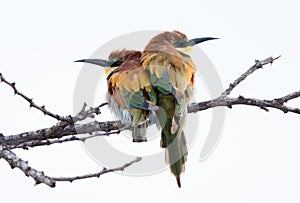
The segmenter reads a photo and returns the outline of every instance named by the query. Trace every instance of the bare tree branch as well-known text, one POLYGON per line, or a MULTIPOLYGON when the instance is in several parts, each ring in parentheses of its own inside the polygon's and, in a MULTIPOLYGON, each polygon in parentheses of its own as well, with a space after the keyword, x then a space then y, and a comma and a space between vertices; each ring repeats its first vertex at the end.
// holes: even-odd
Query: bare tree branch
POLYGON ((84 179, 88 178, 97 177, 99 178, 102 175, 106 173, 120 171, 122 171, 133 164, 142 160, 142 158, 138 157, 136 159, 128 163, 127 163, 120 167, 118 167, 111 169, 103 168, 100 172, 88 174, 86 175, 71 177, 64 177, 56 178, 52 177, 51 179, 55 180, 56 181, 65 181, 72 182, 76 180, 84 179))
POLYGON ((72 141, 84 141, 80 138, 75 136, 72 136, 67 138, 61 139, 55 139, 39 140, 35 140, 18 144, 16 145, 9 145, 9 148, 12 149, 18 148, 27 149, 38 146, 46 146, 54 144, 59 144, 72 141))
MULTIPOLYGON (((95 122, 76 126, 76 125, 65 122, 59 122, 53 126, 49 128, 40 129, 35 131, 21 133, 16 135, 4 136, 0 136, 0 144, 13 145, 15 146, 27 142, 41 140, 45 140, 55 138, 60 138, 67 135, 72 135, 79 134, 90 133, 98 131, 103 131, 108 132, 112 130, 117 130, 121 127, 121 123, 118 121, 114 121, 110 122, 95 122)), ((84 104, 82 110, 75 116, 70 118, 75 122, 83 120, 89 117, 93 117, 94 114, 100 114, 100 108, 106 105, 108 103, 103 103, 97 107, 86 110, 86 104, 84 104)))
POLYGON ((36 183, 36 185, 42 183, 43 183, 51 187, 55 187, 55 181, 51 178, 47 176, 45 176, 43 172, 35 170, 28 165, 28 162, 26 162, 16 156, 16 154, 9 149, 4 147, 0 145, 0 158, 2 158, 6 160, 10 165, 12 169, 16 167, 20 169, 25 175, 30 177, 34 179, 36 183))
POLYGON ((52 138, 57 138, 56 134, 65 128, 68 124, 69 123, 63 122, 59 122, 53 126, 49 128, 46 128, 35 131, 30 132, 26 132, 15 135, 5 136, 0 136, 0 144, 11 145, 16 145, 21 143, 30 141, 35 140, 42 140, 52 138))
POLYGON ((86 108, 87 106, 85 102, 84 104, 81 111, 74 117, 72 119, 75 124, 76 122, 84 120, 89 117, 92 118, 94 118, 94 114, 98 115, 99 114, 101 113, 100 108, 108 104, 107 102, 101 104, 97 107, 90 107, 89 111, 88 109, 87 111, 86 108))
MULTIPOLYGON (((99 122, 95 121, 90 123, 77 125, 71 125, 61 122, 50 128, 47 128, 36 131, 23 133, 15 135, 0 137, 0 144, 4 143, 13 147, 17 147, 18 146, 23 148, 57 143, 61 143, 64 141, 49 141, 49 139, 58 138, 71 135, 91 133, 102 131, 106 132, 106 135, 113 134, 118 134, 120 129, 125 127, 118 121, 99 122)), ((283 105, 289 100, 294 99, 299 97, 299 91, 285 96, 283 97, 271 100, 263 100, 251 98, 246 98, 242 96, 235 98, 228 97, 232 90, 251 74, 255 71, 267 64, 272 64, 274 60, 278 59, 279 57, 274 58, 270 57, 260 61, 256 60, 254 65, 251 67, 237 79, 221 94, 221 96, 215 99, 207 101, 189 105, 188 110, 189 113, 193 112, 193 113, 215 107, 222 106, 226 106, 230 108, 234 105, 245 105, 256 106, 267 111, 267 108, 273 108, 281 110, 286 113, 288 112, 299 113, 299 109, 290 107, 283 105)), ((97 107, 86 110, 86 105, 84 105, 81 111, 76 116, 71 119, 75 122, 82 120, 88 117, 93 117, 94 114, 100 114, 100 108, 108 103, 103 103, 97 107)), ((72 139, 68 139, 65 141, 73 141, 78 139, 73 138, 72 139)))
MULTIPOLYGON (((71 135, 99 132, 100 131, 105 132, 104 135, 117 134, 125 127, 118 121, 99 122, 95 121, 87 124, 71 125, 64 122, 60 122, 51 128, 47 128, 31 132, 27 132, 16 135, 4 136, 0 137, 0 144, 2 143, 8 145, 13 148, 24 148, 47 145, 66 142, 68 141, 83 140, 75 137, 64 140, 50 140, 48 139, 60 138, 71 135)), ((230 108, 234 105, 245 105, 256 106, 267 111, 269 107, 281 110, 286 113, 291 112, 299 114, 299 108, 294 108, 284 105, 285 102, 299 97, 300 95, 299 91, 290 94, 283 97, 270 100, 263 100, 251 98, 246 98, 242 96, 235 98, 228 97, 232 90, 242 81, 256 70, 267 64, 270 64, 279 57, 274 58, 270 57, 260 61, 256 60, 255 64, 251 67, 237 79, 223 92, 221 96, 215 99, 207 101, 189 105, 188 110, 189 113, 193 113, 211 108, 222 106, 226 106, 230 108)), ((75 122, 83 120, 89 117, 93 118, 93 115, 101 113, 99 109, 108 103, 103 103, 97 107, 86 110, 86 103, 80 112, 71 119, 75 122)))
MULTIPOLYGON (((99 172, 86 175, 71 177, 63 177, 57 178, 45 176, 43 172, 40 172, 32 168, 24 161, 17 157, 10 149, 17 148, 27 149, 30 147, 42 146, 73 141, 84 141, 93 137, 100 136, 107 136, 113 134, 119 134, 122 130, 129 129, 130 127, 122 125, 120 121, 114 121, 100 122, 96 121, 83 124, 77 124, 76 122, 85 120, 87 118, 94 118, 94 116, 100 114, 100 108, 106 105, 108 103, 104 103, 96 107, 87 109, 85 103, 79 113, 73 117, 70 116, 64 117, 52 113, 46 110, 44 106, 41 107, 37 105, 28 97, 18 91, 15 86, 15 83, 9 83, 0 73, 0 80, 8 85, 14 90, 15 94, 19 95, 29 103, 31 107, 34 107, 47 115, 57 119, 59 122, 51 127, 29 132, 25 132, 20 134, 4 136, 4 135, 0 133, 0 158, 4 158, 12 167, 18 167, 23 171, 25 175, 32 177, 36 182, 36 184, 43 183, 52 187, 54 187, 56 181, 71 181, 94 177, 98 177, 103 174, 110 172, 123 170, 132 164, 140 160, 140 157, 127 164, 113 169, 107 169, 105 168, 99 172), (83 137, 78 137, 79 134, 90 134, 83 137)), ((234 98, 229 96, 233 89, 237 86, 250 75, 257 70, 268 64, 271 64, 281 56, 275 58, 271 57, 260 61, 256 60, 255 64, 233 82, 229 86, 218 98, 203 102, 190 104, 188 107, 188 113, 194 113, 216 107, 224 106, 230 108, 234 105, 240 105, 255 106, 267 111, 271 108, 277 109, 282 111, 285 113, 290 112, 300 114, 300 109, 285 105, 286 102, 300 97, 300 90, 289 94, 282 97, 269 100, 264 99, 248 98, 241 96, 234 98)))
POLYGON ((0 145, 0 158, 2 158, 6 160, 10 165, 12 169, 15 168, 19 168, 25 175, 30 177, 34 179, 36 184, 37 185, 41 183, 45 184, 51 187, 55 187, 56 185, 56 181, 66 181, 73 182, 71 181, 82 179, 94 177, 99 177, 104 174, 112 172, 121 171, 135 163, 141 161, 142 158, 138 157, 134 160, 130 162, 125 164, 122 166, 110 169, 104 168, 99 172, 86 175, 79 176, 73 177, 61 177, 57 178, 55 177, 51 177, 44 175, 44 172, 34 169, 28 165, 28 162, 24 161, 16 156, 16 154, 12 151, 11 150, 0 145))
POLYGON ((220 97, 225 97, 229 95, 235 87, 239 84, 250 75, 255 71, 263 67, 264 65, 271 64, 276 60, 280 58, 282 56, 279 56, 275 58, 271 57, 267 58, 263 60, 255 60, 255 64, 251 67, 244 73, 232 83, 229 86, 222 94, 220 97))
POLYGON ((46 128, 35 131, 29 132, 25 132, 20 134, 14 135, 4 136, 0 136, 0 144, 11 145, 19 145, 19 144, 32 141, 43 140, 58 138, 60 138, 64 136, 80 134, 91 133, 101 131, 108 133, 111 131, 116 130, 116 134, 120 128, 121 130, 124 126, 119 122, 121 121, 117 121, 99 122, 95 121, 86 124, 72 125, 66 125, 66 123, 61 123, 63 122, 58 123, 50 128, 46 128))
MULTIPOLYGON (((48 129, 44 129, 32 132, 23 133, 18 135, 5 136, 6 140, 4 143, 11 148, 21 148, 28 149, 28 147, 44 146, 47 145, 72 141, 84 141, 87 139, 97 136, 107 136, 113 134, 119 134, 122 130, 126 129, 119 121, 99 122, 95 121, 90 123, 73 126, 68 125, 68 126, 61 130, 56 131, 52 131, 48 129), (106 133, 97 133, 93 135, 79 138, 74 136, 64 139, 52 140, 55 138, 61 138, 65 136, 98 132, 102 131, 106 133), (50 132, 41 136, 39 133, 42 132, 50 132)), ((244 105, 255 106, 267 111, 269 111, 268 108, 274 108, 283 111, 284 113, 291 112, 295 113, 300 114, 300 108, 294 108, 284 105, 283 103, 296 98, 300 97, 300 91, 298 91, 280 98, 278 98, 271 100, 261 100, 253 98, 247 98, 240 96, 236 98, 232 98, 228 97, 222 98, 220 97, 216 99, 189 105, 188 110, 189 113, 194 113, 216 107, 226 106, 230 108, 234 105, 244 105)), ((1 142, 1 135, 0 137, 0 144, 1 142)))
POLYGON ((263 67, 264 65, 271 64, 281 56, 275 57, 277 58, 270 57, 266 59, 260 61, 256 60, 254 65, 251 67, 244 73, 240 76, 232 83, 229 86, 221 95, 221 96, 215 99, 207 101, 189 105, 188 110, 189 113, 194 113, 211 108, 222 106, 226 106, 230 108, 234 105, 245 105, 256 106, 268 112, 268 107, 277 109, 281 110, 285 113, 291 112, 299 114, 300 112, 299 108, 294 108, 284 105, 284 103, 290 100, 300 97, 300 90, 282 97, 271 100, 263 100, 252 98, 246 98, 242 96, 235 98, 227 97, 237 85, 238 85, 245 79, 255 71, 263 67))
POLYGON ((300 91, 296 91, 296 92, 289 94, 281 98, 274 99, 278 102, 278 103, 283 104, 289 101, 290 100, 294 99, 299 97, 300 93, 300 91))
POLYGON ((63 117, 57 114, 52 113, 46 109, 44 105, 42 106, 38 106, 35 102, 34 104, 33 99, 28 97, 24 94, 19 91, 16 87, 16 83, 14 82, 12 82, 12 83, 8 81, 4 78, 3 74, 0 73, 0 83, 3 82, 9 86, 14 90, 14 94, 17 95, 18 95, 29 103, 30 107, 36 108, 37 109, 46 115, 47 115, 58 120, 70 123, 71 122, 72 122, 71 118, 69 116, 65 117, 63 117))
POLYGON ((12 149, 17 148, 28 149, 33 147, 50 145, 55 144, 59 144, 72 141, 80 141, 84 142, 88 139, 101 136, 108 136, 114 134, 118 134, 123 130, 121 129, 119 130, 118 130, 102 133, 96 132, 91 135, 86 136, 82 137, 72 136, 67 138, 61 139, 55 139, 39 140, 35 140, 18 144, 19 145, 9 145, 9 148, 12 149))
POLYGON ((212 100, 191 105, 187 108, 189 113, 193 113, 211 108, 223 106, 228 106, 226 107, 232 108, 233 105, 245 105, 256 106, 264 110, 268 111, 268 107, 273 108, 283 111, 285 113, 292 112, 298 114, 300 114, 300 109, 298 108, 294 108, 287 106, 282 103, 282 99, 287 101, 292 99, 300 97, 300 91, 293 93, 293 97, 289 97, 289 99, 287 100, 287 96, 281 98, 270 100, 263 100, 252 98, 246 98, 242 96, 240 96, 236 98, 224 97, 226 98, 219 98, 212 100))

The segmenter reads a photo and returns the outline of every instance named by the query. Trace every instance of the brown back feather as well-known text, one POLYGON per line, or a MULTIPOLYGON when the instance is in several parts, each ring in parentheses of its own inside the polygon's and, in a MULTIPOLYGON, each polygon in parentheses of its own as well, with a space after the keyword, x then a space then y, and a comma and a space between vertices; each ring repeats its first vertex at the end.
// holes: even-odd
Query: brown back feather
POLYGON ((124 57, 125 59, 127 55, 128 58, 128 56, 133 54, 134 55, 142 52, 134 50, 129 50, 123 49, 121 50, 116 50, 110 53, 112 54, 109 55, 109 59, 113 59, 114 58, 119 59, 123 61, 124 61, 124 57))
POLYGON ((141 68, 141 64, 140 60, 142 53, 139 51, 132 50, 128 50, 122 49, 124 50, 116 51, 112 52, 109 57, 119 57, 123 62, 119 67, 115 68, 108 78, 108 93, 113 95, 114 89, 119 85, 117 84, 125 78, 126 78, 126 74, 130 71, 134 71, 136 69, 141 68))

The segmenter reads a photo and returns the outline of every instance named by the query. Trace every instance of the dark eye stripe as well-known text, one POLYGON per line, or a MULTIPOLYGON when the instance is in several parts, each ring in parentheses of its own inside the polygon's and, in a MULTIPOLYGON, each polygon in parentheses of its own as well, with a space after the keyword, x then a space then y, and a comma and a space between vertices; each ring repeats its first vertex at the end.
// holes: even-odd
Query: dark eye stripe
POLYGON ((116 61, 109 66, 111 67, 116 67, 121 65, 122 63, 123 62, 118 60, 116 61))

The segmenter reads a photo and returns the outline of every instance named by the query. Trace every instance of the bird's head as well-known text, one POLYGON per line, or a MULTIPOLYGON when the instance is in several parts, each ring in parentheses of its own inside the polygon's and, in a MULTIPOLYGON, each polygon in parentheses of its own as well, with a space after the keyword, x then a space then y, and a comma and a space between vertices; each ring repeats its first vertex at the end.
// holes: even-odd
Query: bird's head
POLYGON ((148 50, 156 50, 154 49, 162 50, 166 50, 171 47, 176 49, 182 54, 186 55, 190 55, 191 53, 192 47, 197 44, 210 40, 218 39, 219 38, 208 37, 189 39, 187 37, 184 33, 178 31, 168 32, 168 31, 159 34, 151 39, 149 43, 145 49, 148 50))
POLYGON ((138 51, 131 50, 121 49, 123 50, 118 50, 111 52, 107 60, 99 59, 85 59, 74 61, 77 62, 81 62, 90 63, 96 65, 98 65, 104 67, 105 73, 107 77, 114 69, 118 67, 131 55, 138 51))

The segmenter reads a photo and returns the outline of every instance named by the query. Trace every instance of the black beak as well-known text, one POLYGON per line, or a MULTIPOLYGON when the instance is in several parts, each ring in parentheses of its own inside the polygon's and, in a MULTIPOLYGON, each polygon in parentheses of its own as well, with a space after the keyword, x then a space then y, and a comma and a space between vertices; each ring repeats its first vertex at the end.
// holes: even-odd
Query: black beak
POLYGON ((200 43, 210 40, 214 40, 219 38, 207 37, 203 37, 205 38, 196 38, 189 40, 189 46, 193 46, 200 43))
POLYGON ((105 60, 99 59, 81 59, 83 60, 78 60, 73 62, 82 62, 89 63, 97 65, 104 67, 107 67, 111 65, 105 60))

